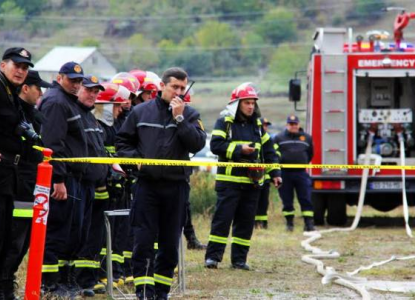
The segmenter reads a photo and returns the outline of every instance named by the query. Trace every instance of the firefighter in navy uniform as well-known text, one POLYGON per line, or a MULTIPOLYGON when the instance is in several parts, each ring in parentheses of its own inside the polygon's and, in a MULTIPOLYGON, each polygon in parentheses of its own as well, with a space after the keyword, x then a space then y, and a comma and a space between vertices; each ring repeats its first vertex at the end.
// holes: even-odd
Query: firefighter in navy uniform
MULTIPOLYGON (((178 247, 185 219, 185 204, 189 189, 189 177, 192 171, 192 167, 158 166, 141 165, 138 175, 138 183, 130 215, 131 223, 135 230, 134 250, 132 259, 136 294, 139 299, 167 299, 173 279, 174 270, 178 262, 178 247), (158 249, 157 256, 154 255, 154 241, 158 238, 158 249)), ((154 101, 150 101, 137 106, 133 110, 118 133, 116 142, 117 152, 120 156, 158 159, 189 160, 189 153, 195 153, 201 150, 205 144, 206 136, 198 112, 185 104, 179 96, 184 94, 187 82, 187 73, 179 68, 170 68, 165 71, 162 77, 161 92, 154 101)))
MULTIPOLYGON (((70 280, 73 276, 68 276, 68 272, 72 272, 72 261, 77 250, 80 245, 82 235, 83 211, 85 207, 85 197, 94 192, 93 187, 81 181, 88 164, 74 163, 53 162, 52 189, 45 246, 44 259, 42 269, 42 279, 44 291, 59 296, 68 296, 73 286, 70 280)), ((39 110, 43 113, 45 120, 41 128, 42 140, 45 146, 52 149, 54 157, 88 157, 88 147, 84 125, 81 118, 79 105, 77 103, 77 95, 84 77, 82 67, 74 62, 68 62, 61 67, 58 76, 51 89, 46 92, 40 105, 39 110)))
MULTIPOLYGON (((250 241, 253 230, 257 205, 264 179, 265 170, 260 168, 219 167, 216 177, 217 202, 212 222, 210 237, 205 257, 205 268, 217 268, 223 257, 231 224, 232 226, 232 238, 231 259, 232 267, 237 269, 250 270, 246 263, 250 245, 250 241)), ((243 83, 233 91, 230 102, 223 114, 225 116, 218 119, 212 132, 211 151, 219 156, 219 161, 229 162, 270 163, 278 163, 278 159, 269 135, 263 129, 259 116, 259 110, 257 104, 258 97, 254 88, 248 83, 243 83)), ((281 183, 280 172, 277 168, 273 167, 268 170, 274 186, 278 188, 281 183)))
MULTIPOLYGON (((130 91, 123 86, 112 83, 102 83, 106 90, 99 93, 97 99, 94 114, 104 131, 105 138, 104 143, 107 152, 109 156, 115 156, 115 141, 116 133, 119 128, 119 119, 123 111, 122 105, 128 101, 130 96, 130 91)), ((97 270, 94 291, 97 293, 105 293, 105 289, 107 281, 106 268, 106 249, 103 211, 116 209, 116 203, 122 200, 123 196, 125 196, 123 192, 126 181, 124 177, 123 170, 117 165, 111 166, 106 187, 101 187, 96 190, 96 196, 94 206, 97 212, 102 211, 100 218, 97 223, 101 224, 102 233, 100 237, 101 241, 101 246, 104 246, 100 252, 101 267, 97 270)), ((117 243, 119 232, 115 230, 114 223, 114 218, 110 219, 112 230, 112 260, 114 285, 118 287, 122 282, 121 278, 125 275, 119 262, 125 260, 122 247, 117 243)), ((128 226, 128 218, 117 217, 123 219, 127 219, 128 226)), ((132 256, 127 254, 128 258, 132 256)))
MULTIPOLYGON (((255 227, 257 228, 268 229, 268 217, 267 213, 269 204, 270 182, 271 177, 268 172, 266 172, 264 185, 261 191, 256 214, 255 219, 255 227)), ((268 126, 273 125, 265 118, 260 118, 265 132, 268 132, 268 126)), ((280 158, 280 153, 278 148, 278 144, 274 144, 273 146, 275 150, 278 157, 280 158)))
MULTIPOLYGON (((313 206, 311 200, 311 180, 305 168, 291 169, 282 169, 282 177, 284 181, 284 185, 278 190, 283 203, 283 214, 286 219, 286 229, 293 232, 294 226, 294 189, 301 207, 302 215, 304 219, 304 231, 314 231, 313 212, 313 206)), ((309 164, 313 156, 313 144, 312 137, 300 128, 300 122, 298 117, 294 115, 290 115, 287 119, 286 129, 282 132, 274 137, 274 142, 279 145, 282 157, 280 163, 291 164, 309 164)))
MULTIPOLYGON (((80 286, 82 296, 93 297, 95 294, 93 290, 95 283, 95 272, 99 267, 99 263, 98 258, 102 243, 103 222, 97 221, 102 219, 103 211, 96 210, 96 204, 101 202, 95 198, 95 192, 94 196, 86 198, 81 247, 77 252, 74 262, 74 271, 76 279, 76 283, 80 286)), ((82 80, 82 85, 78 93, 78 104, 80 108, 81 119, 84 125, 88 146, 88 154, 92 157, 106 157, 107 155, 104 145, 104 131, 92 113, 98 93, 105 90, 96 76, 87 76, 82 80)), ((83 181, 87 180, 92 185, 94 190, 101 187, 105 187, 108 170, 108 166, 103 164, 89 164, 83 177, 83 181)))
MULTIPOLYGON (((42 145, 40 139, 40 129, 43 118, 41 114, 35 107, 36 103, 42 95, 41 87, 50 89, 51 85, 41 79, 37 71, 30 70, 24 83, 17 90, 19 100, 22 110, 22 116, 27 125, 30 130, 22 135, 23 145, 21 156, 18 167, 18 174, 19 182, 16 200, 14 203, 13 222, 10 245, 9 251, 6 254, 7 259, 1 271, 11 281, 16 280, 15 275, 29 247, 30 240, 33 209, 33 192, 36 184, 37 166, 43 159, 41 152, 33 148, 34 145, 42 145)), ((6 295, 6 299, 11 299, 14 297, 6 295)))
MULTIPOLYGON (((23 83, 28 73, 29 66, 33 67, 31 60, 31 54, 23 48, 9 48, 4 52, 0 66, 1 67, 0 80, 0 182, 0 271, 5 270, 4 266, 8 258, 6 254, 9 250, 12 230, 13 202, 16 198, 17 188, 17 169, 22 151, 23 144, 21 126, 22 119, 21 114, 21 107, 16 94, 16 88, 23 83)), ((14 299, 13 281, 6 277, 9 274, 0 274, 0 299, 14 299)))

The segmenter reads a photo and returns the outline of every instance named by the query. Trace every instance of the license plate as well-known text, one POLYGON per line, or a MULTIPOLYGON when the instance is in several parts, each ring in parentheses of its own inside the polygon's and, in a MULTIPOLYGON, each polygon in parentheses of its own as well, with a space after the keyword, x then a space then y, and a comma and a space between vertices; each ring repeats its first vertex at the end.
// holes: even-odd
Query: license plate
POLYGON ((369 185, 370 189, 378 190, 387 189, 402 189, 402 182, 399 182, 391 181, 389 182, 371 182, 369 185))

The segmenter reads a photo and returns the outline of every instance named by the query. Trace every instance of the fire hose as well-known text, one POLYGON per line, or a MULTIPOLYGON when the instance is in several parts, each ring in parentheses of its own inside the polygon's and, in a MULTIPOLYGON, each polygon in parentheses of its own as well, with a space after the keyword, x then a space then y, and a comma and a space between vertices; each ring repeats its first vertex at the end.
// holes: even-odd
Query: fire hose
MULTIPOLYGON (((310 244, 322 238, 324 234, 335 232, 346 232, 355 230, 359 223, 362 214, 367 184, 369 173, 369 169, 363 169, 358 202, 357 211, 351 226, 347 228, 333 228, 331 229, 304 233, 308 238, 301 242, 301 246, 307 251, 313 254, 302 255, 302 261, 316 266, 317 272, 323 276, 322 280, 322 284, 335 283, 357 291, 362 297, 365 300, 371 299, 370 294, 366 288, 392 292, 415 292, 415 283, 409 282, 377 281, 370 281, 365 278, 353 276, 364 270, 368 270, 372 268, 377 267, 396 260, 404 260, 415 259, 415 255, 404 257, 399 257, 393 256, 386 260, 379 262, 375 262, 368 266, 362 266, 354 271, 343 274, 338 273, 334 268, 325 265, 320 259, 333 258, 339 258, 340 254, 336 251, 332 250, 328 251, 324 251, 310 244)), ((405 170, 402 168, 402 190, 403 210, 405 222, 406 232, 409 237, 413 237, 409 224, 409 212, 406 194, 405 179, 405 170)), ((368 165, 372 148, 374 133, 369 132, 369 137, 365 153, 364 165, 368 165)), ((405 151, 403 133, 399 134, 401 166, 405 166, 405 151)))

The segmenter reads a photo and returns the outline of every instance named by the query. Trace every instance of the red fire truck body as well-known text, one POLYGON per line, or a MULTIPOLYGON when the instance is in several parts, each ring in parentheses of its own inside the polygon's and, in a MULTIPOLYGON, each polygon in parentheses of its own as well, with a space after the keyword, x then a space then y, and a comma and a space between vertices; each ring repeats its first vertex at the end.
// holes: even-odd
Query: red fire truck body
MULTIPOLYGON (((307 73, 307 96, 306 131, 312 134, 314 142, 314 153, 313 164, 362 165, 365 161, 377 165, 401 165, 401 151, 405 154, 405 165, 415 165, 415 143, 411 133, 415 130, 413 115, 415 108, 415 52, 411 45, 399 42, 399 49, 395 49, 397 43, 386 43, 380 38, 371 36, 370 42, 363 42, 361 37, 357 37, 357 43, 352 42, 353 35, 350 29, 319 28, 314 37, 315 42, 307 73), (369 157, 365 154, 368 143, 369 132, 373 132, 373 140, 369 157), (404 141, 402 145, 400 138, 404 141)), ((317 224, 323 223, 326 211, 328 224, 339 225, 346 223, 346 204, 353 205, 357 204, 363 171, 350 169, 309 169, 313 183, 312 196, 315 207, 315 220, 317 224)), ((364 202, 381 211, 388 211, 402 204, 402 193, 406 192, 409 205, 414 205, 415 181, 415 171, 406 171, 405 189, 403 189, 402 170, 370 170, 364 202)), ((290 84, 290 99, 296 101, 292 97, 290 84)))

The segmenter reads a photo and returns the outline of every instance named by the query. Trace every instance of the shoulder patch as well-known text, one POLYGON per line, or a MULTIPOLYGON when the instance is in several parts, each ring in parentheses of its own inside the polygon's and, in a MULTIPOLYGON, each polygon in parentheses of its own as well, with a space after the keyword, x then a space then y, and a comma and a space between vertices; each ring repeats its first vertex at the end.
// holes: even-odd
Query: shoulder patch
POLYGON ((305 141, 306 139, 307 138, 303 135, 302 135, 298 138, 302 141, 305 141))

